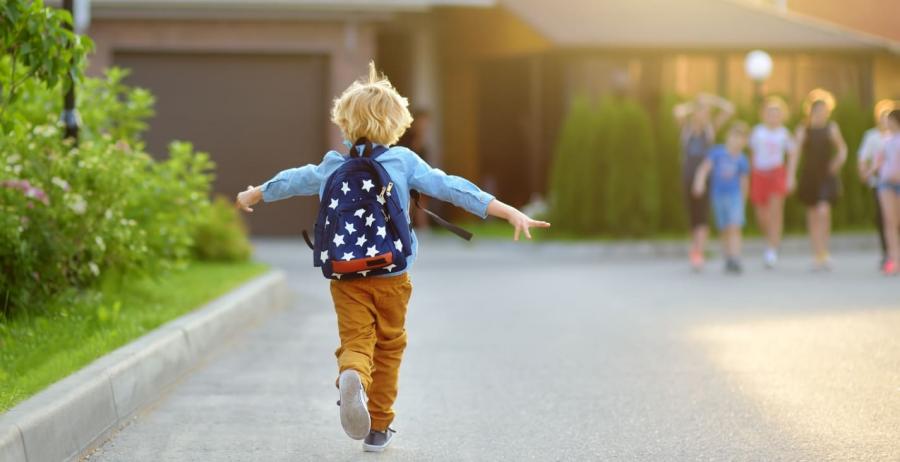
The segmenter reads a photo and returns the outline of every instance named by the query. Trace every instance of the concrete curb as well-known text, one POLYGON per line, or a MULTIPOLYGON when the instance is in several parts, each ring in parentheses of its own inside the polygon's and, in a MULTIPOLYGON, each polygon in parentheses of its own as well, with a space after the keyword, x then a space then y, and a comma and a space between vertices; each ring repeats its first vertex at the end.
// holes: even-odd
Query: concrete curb
POLYGON ((287 286, 284 272, 275 270, 257 278, 197 310, 170 322, 142 337, 98 359, 83 369, 56 383, 0 416, 0 462, 42 462, 74 460, 106 433, 123 423, 138 410, 154 402, 164 390, 185 374, 224 339, 249 322, 287 304, 287 286))

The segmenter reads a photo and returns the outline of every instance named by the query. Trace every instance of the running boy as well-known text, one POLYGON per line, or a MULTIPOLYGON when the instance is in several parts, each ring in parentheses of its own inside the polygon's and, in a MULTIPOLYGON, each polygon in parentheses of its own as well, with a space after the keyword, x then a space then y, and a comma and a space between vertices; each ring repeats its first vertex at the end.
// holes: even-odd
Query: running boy
POLYGON ((750 199, 754 206, 758 222, 768 244, 763 256, 764 264, 767 268, 772 268, 776 265, 783 229, 784 200, 787 193, 794 185, 787 185, 787 171, 785 167, 785 157, 791 165, 797 161, 797 150, 791 133, 783 124, 788 112, 787 104, 779 97, 774 96, 766 98, 761 114, 763 122, 755 126, 751 134, 749 143, 752 153, 752 167, 750 187, 750 199))
POLYGON ((721 234, 725 263, 725 272, 738 275, 742 270, 739 260, 741 249, 741 230, 745 223, 745 202, 748 190, 749 163, 743 151, 746 146, 749 128, 747 124, 741 121, 735 121, 729 128, 725 144, 714 146, 698 169, 694 179, 693 190, 694 197, 701 197, 705 192, 707 178, 711 175, 710 193, 717 226, 721 234))
MULTIPOLYGON (((399 270, 393 273, 357 279, 331 281, 331 291, 337 317, 340 345, 336 352, 339 371, 340 407, 341 423, 346 433, 353 439, 364 439, 363 448, 367 451, 383 451, 391 442, 395 432, 389 427, 395 416, 392 407, 398 392, 398 372, 407 338, 404 323, 412 288, 408 274, 399 270)), ((547 228, 549 223, 533 220, 518 210, 497 200, 468 181, 432 168, 415 153, 405 147, 392 146, 376 158, 391 177, 394 197, 399 198, 409 223, 410 188, 449 202, 483 218, 490 215, 507 220, 515 229, 514 240, 522 234, 531 239, 531 227, 547 228)), ((330 119, 340 128, 345 139, 352 141, 364 138, 372 143, 386 147, 395 144, 412 122, 407 99, 397 92, 387 78, 377 73, 373 62, 369 64, 369 77, 352 83, 334 103, 330 119)), ((237 196, 237 206, 249 213, 258 201, 270 202, 300 195, 322 195, 326 181, 349 157, 330 150, 320 164, 284 170, 260 186, 252 186, 237 196)), ((406 259, 408 269, 416 257, 417 242, 414 232, 411 236, 412 255, 406 259)))

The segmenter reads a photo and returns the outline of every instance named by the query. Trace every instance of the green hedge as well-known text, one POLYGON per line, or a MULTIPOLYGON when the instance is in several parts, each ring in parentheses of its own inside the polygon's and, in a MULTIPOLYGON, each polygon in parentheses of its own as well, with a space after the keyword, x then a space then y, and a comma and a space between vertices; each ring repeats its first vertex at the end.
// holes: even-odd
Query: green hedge
POLYGON ((571 110, 564 123, 557 147, 551 182, 551 217, 554 225, 565 231, 581 234, 609 234, 621 236, 642 236, 659 229, 661 196, 653 127, 647 113, 638 105, 628 100, 608 99, 595 108, 586 98, 580 97, 573 102, 571 110))
MULTIPOLYGON (((566 233, 586 236, 635 237, 686 232, 687 228, 681 179, 681 151, 678 126, 672 115, 672 107, 680 101, 675 96, 666 95, 653 116, 637 103, 626 99, 607 98, 595 105, 584 95, 575 98, 562 125, 555 150, 550 182, 551 218, 556 229, 566 233)), ((854 100, 841 100, 832 115, 840 127, 848 145, 849 153, 847 162, 842 172, 843 194, 833 212, 834 229, 857 229, 871 226, 875 210, 870 191, 858 178, 856 171, 856 155, 863 133, 872 123, 868 111, 854 100)), ((787 202, 785 216, 786 228, 790 231, 805 231, 805 209, 793 195, 787 202)), ((738 117, 750 123, 756 123, 757 116, 751 108, 740 107, 738 117)), ((792 130, 802 121, 801 108, 793 108, 788 126, 792 130)), ((747 218, 755 230, 752 208, 748 208, 747 218)))

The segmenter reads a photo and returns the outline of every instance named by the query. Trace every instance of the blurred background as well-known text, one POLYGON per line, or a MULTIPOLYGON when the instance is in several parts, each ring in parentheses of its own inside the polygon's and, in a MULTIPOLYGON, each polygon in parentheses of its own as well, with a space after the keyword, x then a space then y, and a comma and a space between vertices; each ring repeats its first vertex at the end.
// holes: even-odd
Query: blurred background
MULTIPOLYGON (((597 172, 599 185, 622 176, 641 179, 619 185, 595 206, 615 209, 605 221, 585 227, 562 226, 578 233, 638 236, 686 230, 678 178, 679 146, 669 107, 702 91, 732 99, 744 120, 755 120, 754 98, 770 94, 782 95, 793 108, 790 128, 800 119, 799 103, 809 90, 820 86, 834 92, 839 101, 836 117, 854 154, 863 131, 872 125, 871 109, 875 100, 900 97, 900 30, 891 21, 897 5, 891 0, 758 0, 569 0, 563 1, 523 0, 287 0, 255 1, 221 0, 92 0, 88 35, 96 42, 87 73, 96 76, 112 65, 132 69, 125 82, 148 89, 157 97, 156 114, 149 122, 148 151, 160 156, 171 139, 191 140, 199 150, 208 151, 218 167, 215 191, 230 196, 250 183, 258 184, 282 168, 318 161, 326 150, 340 147, 340 134, 328 120, 329 101, 365 70, 366 63, 373 58, 420 114, 427 114, 428 129, 422 129, 417 146, 432 164, 475 181, 517 206, 552 195, 555 158, 561 157, 563 124, 588 115, 573 113, 573 101, 595 106, 613 100, 638 106, 631 112, 646 142, 611 153, 580 143, 606 160, 605 172, 597 172), (767 52, 773 64, 770 74, 750 78, 744 58, 754 48, 767 52), (626 216, 633 223, 616 226, 626 216)), ((250 217, 251 231, 257 235, 294 234, 314 218, 314 199, 268 207, 250 217)), ((852 154, 846 170, 847 196, 834 214, 837 229, 868 225, 875 208, 855 176, 852 154)), ((789 203, 787 225, 795 230, 802 225, 802 211, 789 203)))

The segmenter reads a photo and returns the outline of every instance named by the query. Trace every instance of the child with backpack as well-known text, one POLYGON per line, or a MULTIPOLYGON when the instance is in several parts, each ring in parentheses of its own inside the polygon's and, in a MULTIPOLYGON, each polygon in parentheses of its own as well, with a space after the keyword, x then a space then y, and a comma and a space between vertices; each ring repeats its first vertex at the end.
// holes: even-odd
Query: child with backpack
POLYGON ((743 151, 746 146, 749 129, 747 124, 741 121, 736 121, 729 128, 725 144, 712 147, 706 158, 698 168, 693 185, 693 193, 697 198, 704 195, 708 177, 711 177, 710 193, 717 226, 721 234, 725 260, 725 272, 738 275, 742 270, 739 260, 741 249, 741 230, 745 223, 745 203, 749 186, 749 163, 743 151))
MULTIPOLYGON (((398 394, 398 372, 407 340, 404 323, 412 288, 408 273, 416 258, 418 243, 410 225, 409 204, 417 191, 451 203, 483 218, 490 215, 507 220, 514 228, 514 240, 522 234, 531 239, 530 227, 547 228, 551 224, 532 219, 516 209, 501 202, 463 178, 446 174, 430 166, 415 153, 403 146, 393 146, 412 122, 407 99, 398 93, 387 78, 377 72, 371 61, 368 78, 353 83, 334 102, 331 119, 340 129, 351 151, 345 155, 331 150, 320 163, 286 170, 260 186, 252 186, 237 195, 236 205, 249 213, 258 201, 270 202, 298 195, 320 195, 321 201, 313 242, 304 230, 304 237, 314 252, 314 263, 331 282, 331 291, 337 317, 340 343, 336 353, 339 370, 340 416, 344 431, 353 439, 363 440, 364 451, 381 452, 391 443, 395 432, 390 426, 395 416, 392 406, 398 394)), ((465 232, 437 218, 438 222, 465 237, 465 232)))

